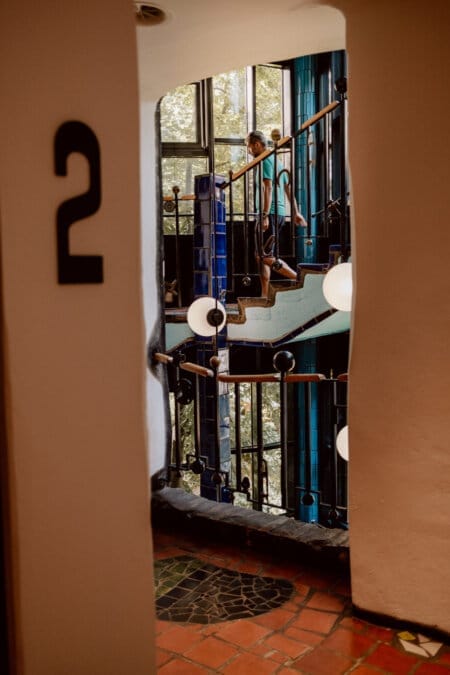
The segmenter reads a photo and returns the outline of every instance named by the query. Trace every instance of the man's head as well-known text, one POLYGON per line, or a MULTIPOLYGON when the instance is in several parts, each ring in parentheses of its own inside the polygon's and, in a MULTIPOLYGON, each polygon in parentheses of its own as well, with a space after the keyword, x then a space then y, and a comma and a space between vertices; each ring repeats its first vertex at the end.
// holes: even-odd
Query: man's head
POLYGON ((259 156, 267 147, 267 140, 264 134, 260 131, 255 130, 249 133, 246 140, 247 147, 250 153, 254 157, 259 156))

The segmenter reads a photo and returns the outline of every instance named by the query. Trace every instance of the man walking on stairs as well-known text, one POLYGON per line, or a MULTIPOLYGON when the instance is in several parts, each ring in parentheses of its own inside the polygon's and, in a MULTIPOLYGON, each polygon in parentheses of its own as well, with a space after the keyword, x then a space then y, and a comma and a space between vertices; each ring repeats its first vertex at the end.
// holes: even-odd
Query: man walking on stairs
MULTIPOLYGON (((261 284, 261 297, 267 297, 271 272, 272 268, 279 274, 290 279, 296 280, 297 276, 296 272, 283 261, 275 256, 276 231, 278 231, 278 238, 285 223, 285 195, 294 208, 293 220, 298 226, 307 227, 307 222, 299 211, 295 197, 291 200, 291 193, 288 174, 278 158, 276 167, 277 189, 274 189, 274 167, 275 155, 273 154, 263 160, 262 165, 262 174, 263 188, 261 216, 256 232, 256 242, 255 257, 259 264, 261 284), (260 235, 259 227, 262 227, 262 243, 260 235), (277 202, 275 206, 275 192, 277 196, 277 202)), ((251 155, 256 158, 267 149, 267 139, 261 131, 253 131, 248 134, 246 141, 247 147, 251 155)), ((259 195, 258 184, 255 191, 259 195)))

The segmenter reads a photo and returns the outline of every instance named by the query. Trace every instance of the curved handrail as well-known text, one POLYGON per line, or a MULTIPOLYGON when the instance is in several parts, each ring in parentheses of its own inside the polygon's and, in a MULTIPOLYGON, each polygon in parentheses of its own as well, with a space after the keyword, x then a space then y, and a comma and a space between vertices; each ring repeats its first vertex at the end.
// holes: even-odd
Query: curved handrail
MULTIPOLYGON (((224 383, 235 383, 280 382, 281 378, 281 373, 243 374, 233 374, 215 373, 212 369, 190 362, 179 362, 179 368, 205 377, 217 377, 217 381, 224 383)), ((289 373, 284 376, 284 381, 289 382, 319 382, 327 379, 323 374, 317 373, 289 373)), ((155 352, 152 357, 156 362, 167 364, 174 362, 174 358, 166 353, 155 352)))
POLYGON ((289 143, 293 137, 295 139, 329 113, 331 112, 341 105, 342 101, 332 101, 332 102, 319 111, 303 123, 295 133, 291 136, 286 136, 282 138, 277 142, 275 147, 266 150, 236 172, 231 174, 228 182, 221 184, 222 189, 229 187, 230 183, 233 182, 262 162, 266 158, 275 153, 275 151, 289 143))

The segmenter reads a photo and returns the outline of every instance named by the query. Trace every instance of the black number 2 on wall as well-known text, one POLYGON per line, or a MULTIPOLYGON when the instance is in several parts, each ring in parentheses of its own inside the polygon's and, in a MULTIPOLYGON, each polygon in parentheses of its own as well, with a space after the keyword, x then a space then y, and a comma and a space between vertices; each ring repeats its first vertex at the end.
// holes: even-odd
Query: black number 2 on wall
POLYGON ((74 255, 70 254, 69 235, 69 229, 74 223, 95 213, 99 208, 101 201, 100 150, 97 138, 93 131, 84 123, 77 121, 67 121, 60 126, 55 136, 54 151, 55 173, 59 176, 67 176, 67 157, 74 152, 79 152, 88 159, 90 176, 89 189, 84 193, 67 200, 58 207, 57 214, 57 248, 58 282, 62 284, 97 283, 103 283, 103 258, 99 255, 74 255))

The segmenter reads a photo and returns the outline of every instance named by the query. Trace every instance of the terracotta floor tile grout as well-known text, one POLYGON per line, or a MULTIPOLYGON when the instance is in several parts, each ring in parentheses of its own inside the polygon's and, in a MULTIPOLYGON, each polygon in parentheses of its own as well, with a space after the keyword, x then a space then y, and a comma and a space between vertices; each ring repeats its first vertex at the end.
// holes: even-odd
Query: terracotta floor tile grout
MULTIPOLYGON (((234 584, 233 578, 247 580, 265 578, 277 589, 277 584, 288 582, 294 587, 288 599, 268 611, 242 618, 206 623, 177 622, 157 620, 156 627, 158 644, 165 645, 157 649, 160 660, 158 675, 182 674, 225 675, 256 673, 260 675, 280 675, 294 673, 313 675, 380 674, 384 673, 414 675, 425 663, 437 673, 450 672, 450 645, 444 644, 438 653, 430 659, 405 652, 398 640, 397 631, 352 617, 350 594, 341 591, 349 588, 349 580, 343 574, 335 575, 290 562, 273 561, 267 556, 248 549, 209 545, 203 548, 198 544, 166 535, 154 541, 155 563, 164 568, 163 560, 185 556, 198 561, 199 570, 219 568, 215 579, 223 577, 224 582, 234 584), (176 645, 178 652, 168 647, 174 626, 186 630, 172 635, 183 642, 176 645), (311 644, 301 641, 310 638, 311 644)), ((178 582, 184 578, 182 569, 160 587, 165 598, 172 593, 175 608, 179 602, 178 582)), ((220 608, 220 592, 212 586, 199 602, 206 607, 220 608)), ((209 584, 207 575, 199 584, 209 584)), ((195 590, 201 586, 193 583, 195 590)))

